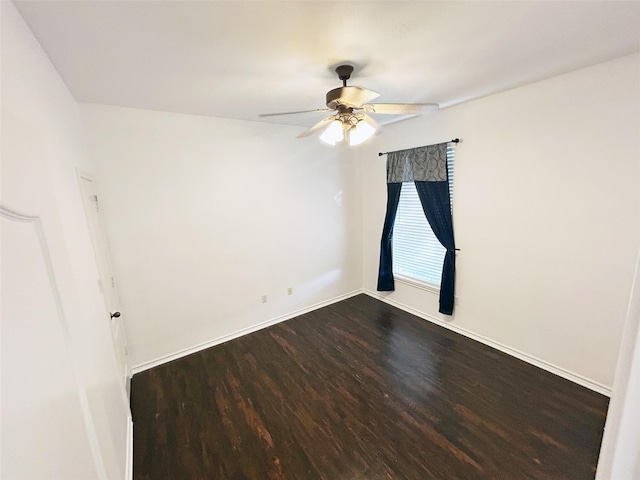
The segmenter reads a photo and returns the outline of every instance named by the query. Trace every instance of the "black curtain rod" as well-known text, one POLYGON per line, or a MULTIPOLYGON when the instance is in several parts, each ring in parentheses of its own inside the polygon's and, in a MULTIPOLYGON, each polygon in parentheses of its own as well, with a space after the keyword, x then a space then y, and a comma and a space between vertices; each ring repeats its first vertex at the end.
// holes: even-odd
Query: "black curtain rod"
MULTIPOLYGON (((455 138, 451 140, 447 143, 459 143, 460 141, 460 139, 459 138, 455 138)), ((385 155, 392 152, 379 152, 378 155, 380 156, 385 155)))

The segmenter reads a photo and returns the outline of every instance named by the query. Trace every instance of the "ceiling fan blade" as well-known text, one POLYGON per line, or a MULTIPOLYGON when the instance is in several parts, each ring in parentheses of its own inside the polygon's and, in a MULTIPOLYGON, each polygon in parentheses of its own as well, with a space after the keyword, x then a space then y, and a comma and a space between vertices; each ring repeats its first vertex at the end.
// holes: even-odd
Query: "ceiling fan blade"
POLYGON ((336 115, 332 115, 321 120, 314 125, 297 136, 299 138, 305 137, 325 127, 329 126, 330 122, 336 119, 336 115))
POLYGON ((380 96, 378 93, 361 87, 354 86, 338 87, 330 91, 326 95, 326 103, 329 108, 336 108, 340 105, 353 108, 357 108, 364 104, 369 102, 380 96))
POLYGON ((363 121, 365 122, 374 128, 375 128, 376 132, 377 133, 381 131, 382 127, 381 125, 370 116, 366 114, 363 114, 363 121))
POLYGON ((300 114, 304 113, 321 112, 330 112, 333 110, 328 109, 323 109, 306 110, 302 111, 293 111, 289 112, 273 113, 259 114, 259 117, 263 117, 278 116, 283 115, 300 114))
POLYGON ((438 110, 439 108, 438 104, 367 104, 360 107, 363 110, 368 113, 379 114, 391 114, 404 115, 409 114, 414 115, 427 114, 438 110))

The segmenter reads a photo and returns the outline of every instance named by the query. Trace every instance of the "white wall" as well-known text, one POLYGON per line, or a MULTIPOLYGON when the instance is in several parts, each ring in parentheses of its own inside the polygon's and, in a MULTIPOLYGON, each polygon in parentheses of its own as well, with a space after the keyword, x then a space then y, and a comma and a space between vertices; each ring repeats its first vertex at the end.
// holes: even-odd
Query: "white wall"
POLYGON ((96 164, 101 206, 106 220, 133 365, 137 367, 221 338, 361 289, 360 216, 357 162, 342 157, 343 150, 324 146, 314 138, 296 139, 302 128, 233 120, 93 105, 82 105, 92 157, 96 164), (261 303, 262 294, 268 295, 268 303, 261 303), (287 296, 287 287, 293 287, 293 296, 287 296))
MULTIPOLYGON (((2 1, 2 23, 2 201, 6 206, 41 215, 60 289, 69 344, 67 350, 69 360, 48 357, 46 348, 37 351, 31 361, 36 365, 60 363, 60 370, 67 368, 77 380, 77 391, 64 392, 77 399, 76 414, 85 421, 86 437, 78 440, 84 446, 73 453, 69 469, 79 475, 89 446, 93 446, 91 462, 98 478, 124 478, 127 451, 128 407, 122 383, 117 370, 108 324, 108 318, 97 284, 97 269, 76 179, 75 167, 92 170, 84 151, 78 106, 52 65, 11 2, 2 1)), ((65 437, 74 435, 68 430, 55 431, 56 437, 47 437, 47 447, 68 459, 69 445, 65 437)), ((42 397, 38 403, 45 416, 53 421, 69 412, 68 402, 53 403, 42 397)), ((25 391, 2 388, 3 400, 20 400, 25 391)), ((3 350, 2 369, 21 368, 17 358, 7 356, 3 350)), ((31 464, 37 465, 39 438, 34 440, 27 454, 31 464)), ((38 332, 50 331, 52 319, 40 318, 42 329, 33 332, 33 339, 38 332)), ((3 318, 3 329, 8 326, 9 319, 3 318)), ((59 339, 67 334, 59 331, 59 339)), ((48 478, 56 476, 51 471, 48 478)))
POLYGON ((640 232, 640 161, 640 56, 633 55, 443 110, 437 114, 388 126, 361 155, 363 195, 363 280, 365 289, 375 293, 380 239, 386 201, 384 157, 377 157, 377 151, 388 151, 444 141, 458 136, 463 140, 456 148, 454 199, 454 229, 459 252, 457 258, 457 296, 460 302, 452 319, 438 314, 437 295, 400 283, 394 292, 384 298, 478 336, 550 368, 564 370, 569 377, 606 392, 611 389, 640 232))
POLYGON ((634 281, 620 353, 616 370, 614 386, 606 422, 600 457, 598 462, 597 475, 597 480, 631 480, 640 478, 640 417, 637 412, 640 404, 640 255, 637 262, 634 281))

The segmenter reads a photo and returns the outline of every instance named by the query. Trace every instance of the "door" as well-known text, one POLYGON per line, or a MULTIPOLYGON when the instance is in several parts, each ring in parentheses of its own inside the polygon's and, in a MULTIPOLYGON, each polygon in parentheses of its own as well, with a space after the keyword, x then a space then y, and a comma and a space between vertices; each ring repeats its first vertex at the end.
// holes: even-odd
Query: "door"
MULTIPOLYGON (((82 316, 74 297, 74 276, 66 248, 65 239, 45 161, 47 151, 36 128, 2 110, 0 229, 1 258, 0 267, 0 427, 0 479, 107 479, 108 475, 103 460, 113 433, 94 421, 101 406, 87 393, 85 368, 79 362, 84 359, 73 343, 75 328, 82 316)), ((103 386, 99 379, 93 382, 103 386)))
POLYGON ((100 212, 100 205, 95 182, 91 176, 81 172, 77 172, 84 208, 87 218, 91 238, 100 276, 97 280, 105 305, 105 318, 109 322, 118 363, 127 393, 130 394, 130 387, 131 371, 127 357, 128 353, 126 333, 119 305, 115 279, 112 269, 109 249, 100 212))
POLYGON ((53 268, 48 239, 39 212, 21 213, 0 204, 0 227, 2 247, 1 278, 1 380, 2 410, 1 449, 2 461, 0 478, 87 478, 101 478, 100 471, 92 461, 96 461, 92 432, 84 428, 91 423, 85 407, 86 397, 79 383, 69 351, 69 339, 66 314, 62 306, 57 275, 53 268))

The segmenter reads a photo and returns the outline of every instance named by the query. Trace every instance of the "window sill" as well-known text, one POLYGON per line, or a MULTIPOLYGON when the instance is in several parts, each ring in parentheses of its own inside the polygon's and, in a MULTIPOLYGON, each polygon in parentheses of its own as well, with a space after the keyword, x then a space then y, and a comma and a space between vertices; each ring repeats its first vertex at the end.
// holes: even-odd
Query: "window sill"
POLYGON ((412 278, 403 276, 398 274, 394 274, 394 280, 398 282, 427 291, 434 294, 439 295, 441 289, 437 285, 425 282, 412 278))

